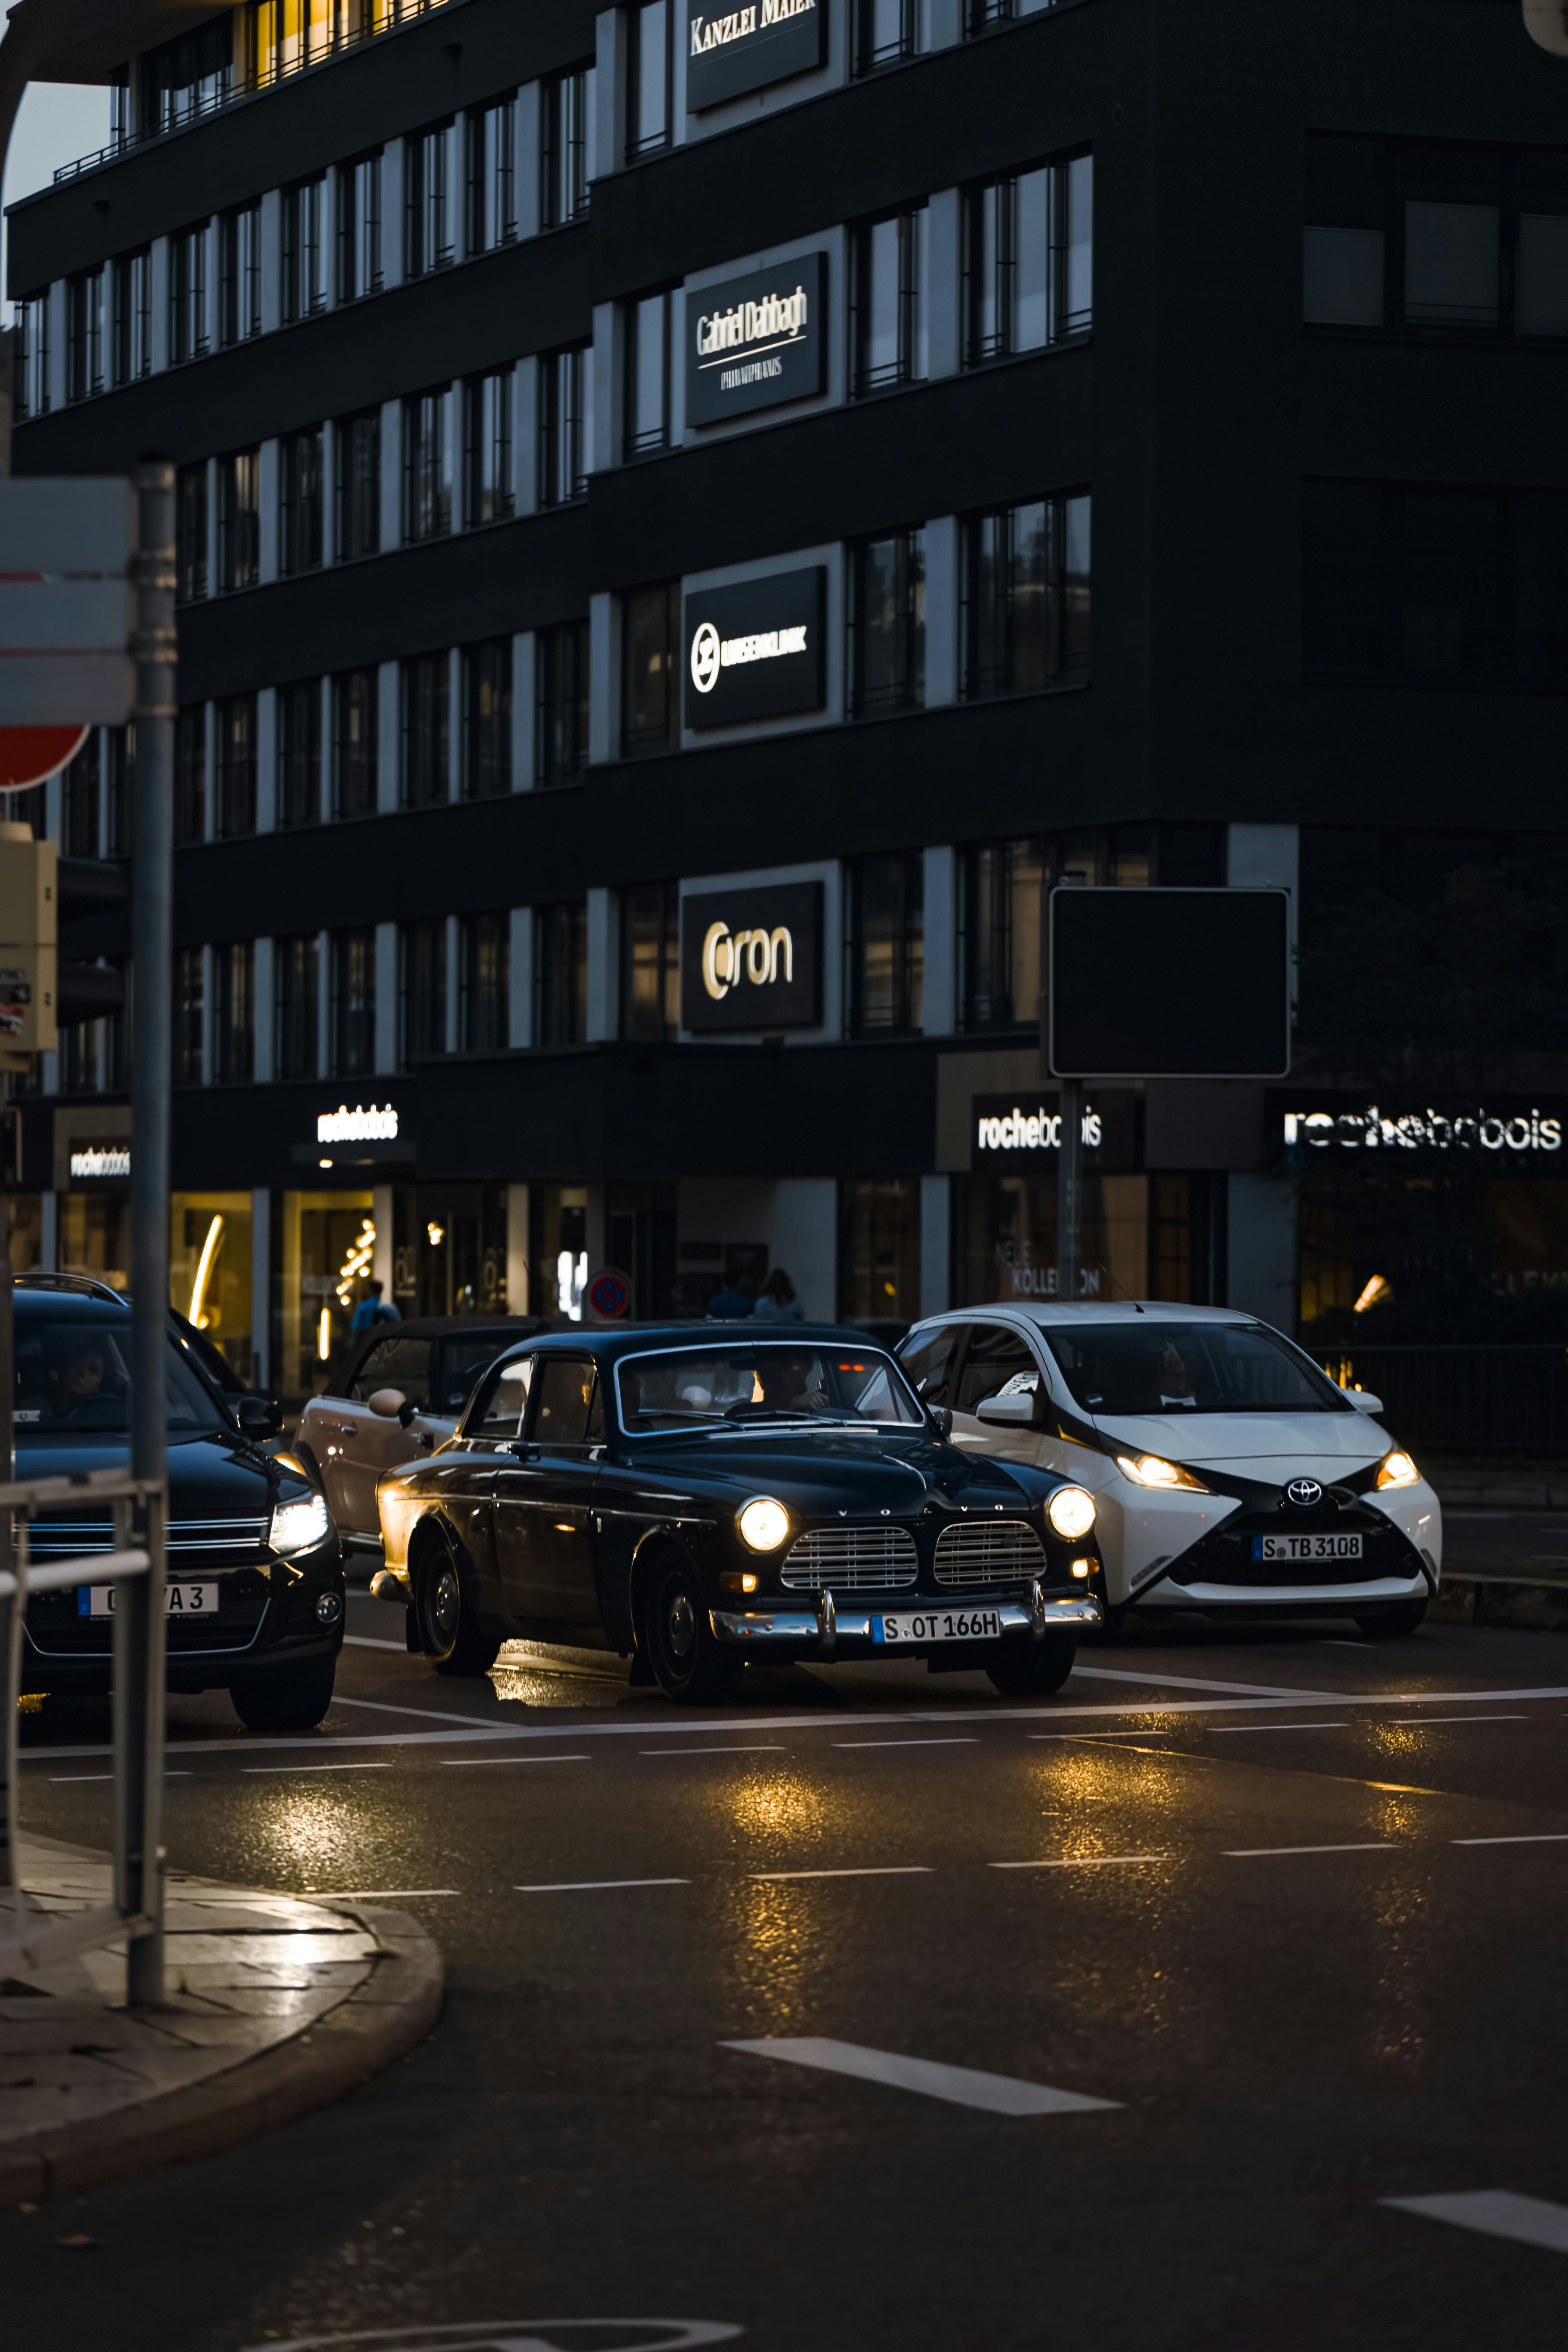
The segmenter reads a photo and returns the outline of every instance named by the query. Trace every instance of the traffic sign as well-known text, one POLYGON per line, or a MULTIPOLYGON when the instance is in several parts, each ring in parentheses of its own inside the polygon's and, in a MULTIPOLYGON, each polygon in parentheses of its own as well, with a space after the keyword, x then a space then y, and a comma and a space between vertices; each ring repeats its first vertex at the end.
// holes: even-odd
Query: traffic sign
POLYGON ((0 791, 24 790, 47 780, 69 762, 86 741, 89 731, 86 726, 41 725, 36 726, 0 727, 0 791))
POLYGON ((629 1277, 618 1269, 605 1268, 592 1276, 587 1286, 586 1302, 592 1314, 599 1320, 621 1320, 629 1315, 632 1297, 632 1285, 629 1277))
POLYGON ((120 725, 130 719, 135 686, 130 647, 135 592, 131 574, 136 535, 136 493, 131 481, 114 477, 37 478, 0 480, 0 727, 120 725))

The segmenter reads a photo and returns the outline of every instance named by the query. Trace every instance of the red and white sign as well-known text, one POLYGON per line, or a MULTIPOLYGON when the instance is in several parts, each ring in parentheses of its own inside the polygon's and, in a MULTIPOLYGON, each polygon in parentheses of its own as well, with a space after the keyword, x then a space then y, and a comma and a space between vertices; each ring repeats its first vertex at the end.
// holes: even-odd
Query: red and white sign
POLYGON ((85 726, 40 726, 0 727, 0 791, 25 790, 47 779, 70 761, 87 740, 89 730, 85 726))
POLYGON ((627 1318, 631 1307, 632 1287, 629 1276, 616 1269, 607 1268, 594 1275, 587 1286, 584 1301, 593 1316, 599 1320, 616 1320, 627 1318))

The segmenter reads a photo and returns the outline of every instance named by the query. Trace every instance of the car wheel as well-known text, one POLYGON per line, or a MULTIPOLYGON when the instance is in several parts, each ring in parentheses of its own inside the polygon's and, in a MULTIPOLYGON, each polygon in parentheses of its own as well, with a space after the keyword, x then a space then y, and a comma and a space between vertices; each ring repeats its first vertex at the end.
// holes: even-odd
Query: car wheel
POLYGON ((744 1658, 736 1651, 721 1644, 714 1636, 693 1574, 684 1564, 673 1560, 656 1578, 644 1620, 649 1663, 659 1687, 668 1698, 679 1703, 699 1703, 730 1695, 739 1687, 743 1673, 744 1658))
POLYGON ((1426 1598, 1392 1605, 1383 1610, 1357 1614, 1354 1621, 1362 1633, 1370 1639, 1382 1640, 1409 1637, 1416 1632, 1426 1618, 1428 1604, 1426 1598))
POLYGON ((1077 1647, 1076 1637, 1065 1633, 1047 1634, 1041 1642, 1012 1642, 995 1650, 986 1663, 986 1672, 995 1690, 1001 1695, 1019 1697, 1049 1696, 1060 1688, 1072 1671, 1077 1647))
POLYGON ((287 1672, 237 1678, 231 1687, 231 1700, 244 1726, 255 1732, 285 1732, 315 1728, 331 1707, 335 1680, 336 1658, 310 1660, 287 1672))
POLYGON ((437 1674, 458 1677, 477 1677, 487 1674, 500 1652, 500 1637, 485 1634, 466 1601, 457 1559, 445 1543, 425 1559, 416 1576, 416 1609, 419 1646, 437 1674))

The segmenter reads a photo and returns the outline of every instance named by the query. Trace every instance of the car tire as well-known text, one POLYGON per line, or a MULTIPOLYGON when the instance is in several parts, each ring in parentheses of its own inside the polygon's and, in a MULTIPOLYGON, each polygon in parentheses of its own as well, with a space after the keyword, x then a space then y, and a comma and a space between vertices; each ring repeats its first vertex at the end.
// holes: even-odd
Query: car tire
POLYGON ((1076 1636, 1060 1633, 1046 1635, 1040 1642, 1011 1642, 998 1648, 986 1662, 986 1671, 995 1691, 1005 1696, 1021 1697, 1050 1696, 1060 1688, 1071 1673, 1077 1650, 1076 1636))
POLYGON ((1363 1635, 1372 1640, 1401 1639, 1412 1635, 1419 1629, 1426 1615, 1428 1601, 1424 1599, 1390 1605, 1386 1608, 1356 1615, 1354 1622, 1363 1635))
POLYGON ((459 1567, 448 1545, 443 1544, 426 1557, 416 1575, 415 1612, 420 1648, 435 1672, 447 1676, 473 1678, 486 1675, 500 1652, 500 1637, 485 1634, 474 1615, 464 1592, 459 1567))
POLYGON ((666 1696, 678 1704, 699 1704, 730 1696, 739 1688, 745 1666, 742 1654, 719 1643, 714 1635, 693 1572, 681 1561, 672 1560, 656 1574, 645 1612, 642 1629, 654 1677, 666 1696))
POLYGON ((258 1733, 300 1731, 316 1728, 330 1710, 335 1684, 336 1656, 309 1661, 285 1672, 237 1678, 231 1686, 230 1698, 246 1728, 258 1733))

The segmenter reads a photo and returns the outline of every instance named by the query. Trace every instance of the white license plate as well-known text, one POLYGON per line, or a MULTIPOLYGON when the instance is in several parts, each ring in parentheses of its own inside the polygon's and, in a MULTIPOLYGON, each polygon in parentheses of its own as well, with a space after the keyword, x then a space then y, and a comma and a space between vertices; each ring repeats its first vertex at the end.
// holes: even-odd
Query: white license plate
POLYGON ((1363 1538, 1359 1534, 1322 1534, 1253 1538, 1252 1557, 1255 1561, 1314 1562, 1361 1559, 1363 1538))
POLYGON ((892 1645, 1000 1639, 1002 1631, 1000 1613, 995 1608, 961 1610, 933 1610, 872 1616, 872 1633, 875 1643, 892 1645))
MULTIPOLYGON (((165 1587, 165 1615, 172 1617, 218 1613, 219 1591, 216 1582, 170 1582, 165 1587)), ((108 1617, 116 1613, 118 1585, 78 1587, 78 1609, 79 1616, 108 1617)))

